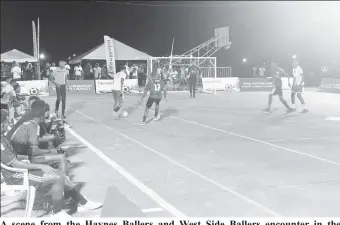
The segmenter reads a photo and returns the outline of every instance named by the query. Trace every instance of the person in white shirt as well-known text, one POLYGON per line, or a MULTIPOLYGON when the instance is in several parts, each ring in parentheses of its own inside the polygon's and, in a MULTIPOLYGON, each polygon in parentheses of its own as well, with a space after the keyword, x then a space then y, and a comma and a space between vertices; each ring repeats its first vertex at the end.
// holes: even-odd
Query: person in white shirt
POLYGON ((97 63, 95 64, 94 73, 94 78, 96 79, 100 79, 101 77, 101 67, 99 67, 99 63, 97 63))
POLYGON ((67 76, 68 72, 65 68, 66 62, 61 60, 59 63, 59 67, 58 67, 53 71, 51 76, 50 77, 50 81, 55 85, 57 97, 55 108, 55 112, 57 116, 58 114, 60 102, 61 101, 62 103, 62 118, 66 118, 65 114, 66 106, 66 87, 69 91, 69 89, 67 81, 67 76))
POLYGON ((22 71, 19 65, 19 63, 15 62, 14 61, 14 66, 11 70, 12 78, 14 81, 20 81, 22 77, 22 71))
POLYGON ((119 115, 118 112, 123 105, 123 92, 124 80, 126 79, 127 75, 126 68, 124 64, 120 69, 120 72, 116 73, 113 78, 114 79, 113 82, 112 90, 114 102, 113 110, 113 114, 115 118, 115 119, 119 119, 119 115))
POLYGON ((50 68, 50 69, 52 72, 57 68, 55 63, 53 62, 51 67, 50 68))
POLYGON ((67 71, 67 76, 69 80, 70 70, 71 68, 70 67, 66 62, 65 68, 67 71))
MULTIPOLYGON (((294 59, 293 62, 293 84, 291 90, 291 101, 293 110, 295 110, 295 95, 297 95, 297 97, 300 101, 303 108, 302 112, 300 113, 305 113, 309 112, 309 111, 306 106, 305 102, 302 96, 302 94, 304 86, 304 78, 303 71, 301 67, 296 59, 294 59)), ((291 86, 290 82, 289 81, 289 86, 291 86)))
POLYGON ((80 64, 76 66, 75 66, 74 70, 75 80, 80 80, 81 79, 82 71, 83 71, 81 65, 80 64))

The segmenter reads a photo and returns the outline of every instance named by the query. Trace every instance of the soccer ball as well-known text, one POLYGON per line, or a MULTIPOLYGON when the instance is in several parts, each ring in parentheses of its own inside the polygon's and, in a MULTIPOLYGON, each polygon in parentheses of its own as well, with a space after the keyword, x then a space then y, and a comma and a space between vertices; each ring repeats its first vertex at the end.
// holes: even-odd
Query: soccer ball
POLYGON ((124 118, 128 117, 128 112, 126 111, 123 112, 123 117, 126 117, 124 118))
POLYGON ((36 88, 31 88, 29 91, 30 95, 38 95, 39 94, 39 90, 36 88))

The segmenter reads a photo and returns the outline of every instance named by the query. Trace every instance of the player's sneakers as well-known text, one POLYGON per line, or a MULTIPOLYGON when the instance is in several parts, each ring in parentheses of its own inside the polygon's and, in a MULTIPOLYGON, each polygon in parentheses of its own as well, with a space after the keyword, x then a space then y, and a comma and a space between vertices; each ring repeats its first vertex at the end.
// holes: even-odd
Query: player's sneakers
POLYGON ((120 117, 118 113, 114 111, 113 112, 113 119, 118 120, 120 119, 120 117))
POLYGON ((307 109, 305 109, 300 112, 302 113, 308 113, 310 111, 307 109))
POLYGON ((265 109, 264 112, 265 114, 270 115, 271 114, 271 110, 269 109, 265 109))
POLYGON ((295 112, 295 109, 291 108, 289 108, 286 113, 289 114, 295 112))
POLYGON ((160 115, 159 115, 152 120, 156 121, 160 120, 160 115))
POLYGON ((86 204, 82 205, 79 204, 78 206, 78 210, 76 211, 81 212, 83 212, 91 210, 94 210, 102 207, 102 204, 100 203, 95 202, 91 201, 88 200, 86 204))
POLYGON ((51 217, 58 218, 71 218, 72 216, 67 213, 66 212, 62 210, 62 211, 59 212, 54 214, 52 211, 51 217))
POLYGON ((140 125, 142 126, 146 126, 147 125, 146 122, 142 122, 140 125))

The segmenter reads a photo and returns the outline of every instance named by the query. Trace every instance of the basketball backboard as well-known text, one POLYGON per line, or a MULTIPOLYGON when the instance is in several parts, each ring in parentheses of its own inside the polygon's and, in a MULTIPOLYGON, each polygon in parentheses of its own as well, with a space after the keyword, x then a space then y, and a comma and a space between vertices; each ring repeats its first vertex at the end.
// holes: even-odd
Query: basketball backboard
POLYGON ((225 27, 216 28, 214 32, 215 37, 221 37, 217 39, 215 43, 216 45, 216 47, 224 47, 229 46, 230 42, 229 41, 229 26, 225 26, 225 27))

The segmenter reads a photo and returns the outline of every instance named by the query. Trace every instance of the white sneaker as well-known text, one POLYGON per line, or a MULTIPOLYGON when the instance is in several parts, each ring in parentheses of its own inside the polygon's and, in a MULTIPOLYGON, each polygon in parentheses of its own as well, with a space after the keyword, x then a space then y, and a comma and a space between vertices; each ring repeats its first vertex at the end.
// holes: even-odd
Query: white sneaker
POLYGON ((118 113, 113 111, 113 119, 117 119, 115 120, 119 119, 119 117, 118 113))
POLYGON ((160 115, 159 115, 152 120, 156 121, 160 120, 160 115))
POLYGON ((95 202, 91 201, 86 201, 88 202, 84 205, 79 204, 78 207, 78 212, 83 212, 91 210, 94 210, 102 207, 102 204, 100 203, 95 202))
POLYGON ((69 218, 67 217, 71 218, 72 216, 67 213, 66 212, 62 210, 63 211, 61 211, 55 214, 53 213, 52 212, 51 217, 52 217, 61 218, 59 217, 65 218, 69 218))

